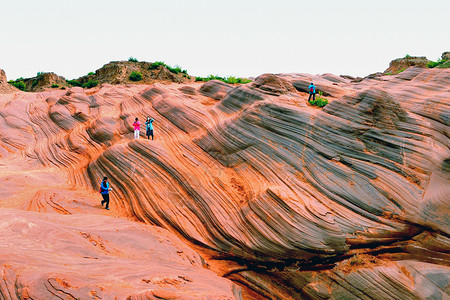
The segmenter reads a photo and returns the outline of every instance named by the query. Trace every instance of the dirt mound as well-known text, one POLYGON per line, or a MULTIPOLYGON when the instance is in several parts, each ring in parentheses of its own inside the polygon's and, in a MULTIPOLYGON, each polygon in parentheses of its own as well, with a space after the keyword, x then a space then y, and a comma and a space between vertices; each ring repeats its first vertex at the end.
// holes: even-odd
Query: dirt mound
POLYGON ((395 74, 399 73, 412 66, 422 67, 425 68, 429 62, 429 61, 426 57, 422 56, 423 57, 408 56, 408 55, 403 58, 399 58, 391 61, 389 67, 389 68, 384 71, 385 75, 387 73, 395 74))
POLYGON ((170 70, 163 65, 156 66, 152 63, 148 62, 118 61, 113 61, 96 70, 94 74, 88 74, 77 79, 82 85, 90 81, 97 81, 100 85, 101 83, 118 84, 152 84, 156 82, 178 83, 189 82, 190 78, 187 74, 171 72, 170 70), (142 79, 135 81, 131 80, 130 76, 133 71, 142 74, 142 79))
POLYGON ((24 81, 26 85, 26 91, 31 91, 35 92, 38 91, 42 91, 49 88, 57 88, 66 87, 70 86, 67 83, 65 78, 56 74, 52 72, 48 72, 50 73, 43 73, 33 78, 25 79, 24 81))

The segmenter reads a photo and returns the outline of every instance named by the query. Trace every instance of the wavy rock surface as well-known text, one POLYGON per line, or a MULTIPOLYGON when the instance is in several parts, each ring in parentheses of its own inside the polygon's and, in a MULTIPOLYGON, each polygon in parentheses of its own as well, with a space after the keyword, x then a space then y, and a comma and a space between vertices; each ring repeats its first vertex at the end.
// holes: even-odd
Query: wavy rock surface
POLYGON ((81 204, 67 199, 95 198, 102 177, 107 174, 114 189, 112 193, 112 214, 165 228, 179 235, 207 259, 211 269, 245 287, 243 297, 335 299, 350 298, 384 299, 445 298, 449 296, 450 252, 449 241, 450 159, 449 124, 450 74, 449 70, 412 67, 398 75, 363 79, 359 82, 330 74, 312 76, 307 74, 264 75, 247 85, 231 86, 218 82, 163 85, 115 86, 104 84, 97 91, 87 94, 80 88, 48 93, 0 95, 0 162, 3 166, 2 178, 6 185, 2 206, 44 212, 54 211, 65 214, 98 211, 94 206, 83 208, 81 204), (138 116, 142 122, 147 115, 155 119, 155 141, 146 141, 142 130, 140 140, 132 140, 132 121, 138 116), (331 102, 323 110, 307 106, 305 89, 312 80, 331 102))
POLYGON ((104 216, 82 214, 67 216, 56 214, 43 214, 15 210, 1 209, 0 246, 1 256, 0 260, 2 279, 0 286, 0 299, 115 299, 154 299, 167 298, 186 299, 199 298, 232 299, 240 297, 240 292, 230 281, 219 277, 210 271, 203 269, 201 257, 164 229, 140 224, 126 220, 104 216))

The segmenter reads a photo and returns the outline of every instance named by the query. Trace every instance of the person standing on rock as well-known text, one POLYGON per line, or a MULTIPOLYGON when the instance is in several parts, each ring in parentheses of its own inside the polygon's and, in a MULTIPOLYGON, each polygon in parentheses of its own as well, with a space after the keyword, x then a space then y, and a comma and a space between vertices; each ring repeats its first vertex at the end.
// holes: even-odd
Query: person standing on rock
POLYGON ((100 187, 100 192, 103 198, 103 199, 101 202, 102 207, 106 202, 106 209, 109 210, 109 191, 112 189, 109 187, 108 178, 105 176, 102 181, 100 187))
POLYGON ((133 122, 134 130, 134 137, 135 139, 139 139, 140 131, 140 121, 139 123, 138 118, 136 118, 134 124, 133 122))
POLYGON ((146 134, 149 140, 150 135, 152 137, 152 141, 154 139, 153 130, 153 125, 154 119, 148 116, 146 122, 145 121, 146 129, 146 134))
POLYGON ((313 101, 315 101, 316 88, 314 84, 313 85, 312 81, 308 88, 309 92, 309 97, 308 101, 309 103, 311 99, 311 95, 313 97, 313 101))

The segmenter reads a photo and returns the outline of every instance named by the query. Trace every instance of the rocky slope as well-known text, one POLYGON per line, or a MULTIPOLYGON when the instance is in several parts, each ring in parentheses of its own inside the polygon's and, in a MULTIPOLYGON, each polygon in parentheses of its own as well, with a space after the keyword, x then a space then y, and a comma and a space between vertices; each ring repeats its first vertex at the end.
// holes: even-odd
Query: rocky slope
POLYGON ((163 65, 155 67, 154 68, 153 63, 145 62, 121 61, 114 61, 105 65, 101 68, 95 71, 95 73, 81 77, 77 80, 83 84, 90 80, 94 80, 100 83, 119 84, 135 83, 146 84, 151 84, 157 82, 179 83, 188 82, 190 77, 183 73, 174 73, 169 70, 163 65), (133 71, 138 72, 142 74, 142 80, 136 82, 129 79, 129 77, 133 71))
POLYGON ((81 298, 90 293, 146 299, 178 297, 205 298, 209 289, 211 298, 334 299, 444 299, 450 296, 450 230, 449 226, 450 172, 449 126, 450 70, 411 67, 399 74, 358 80, 327 74, 322 75, 294 74, 264 75, 247 85, 233 86, 215 81, 204 83, 133 85, 104 85, 87 93, 81 88, 43 92, 0 95, 0 181, 3 185, 1 196, 2 231, 12 233, 4 236, 1 251, 3 274, 7 274, 0 287, 3 298, 14 299, 30 294, 36 297, 70 295, 81 298), (136 116, 143 122, 146 115, 155 118, 155 140, 133 140, 132 123, 136 116), (307 105, 305 88, 312 80, 331 103, 321 110, 307 105), (105 174, 110 178, 113 189, 110 216, 99 205, 98 185, 105 174), (168 239, 169 249, 154 246, 161 233, 168 239), (31 254, 38 249, 45 259, 41 260, 31 254), (195 249, 199 255, 180 244, 178 239, 195 249), (210 270, 201 269, 200 254, 210 270), (216 278, 211 271, 225 278, 216 278))
POLYGON ((396 74, 401 72, 412 66, 420 67, 425 68, 430 61, 425 57, 421 57, 411 56, 408 55, 403 58, 399 58, 391 61, 388 69, 385 70, 384 73, 396 74))

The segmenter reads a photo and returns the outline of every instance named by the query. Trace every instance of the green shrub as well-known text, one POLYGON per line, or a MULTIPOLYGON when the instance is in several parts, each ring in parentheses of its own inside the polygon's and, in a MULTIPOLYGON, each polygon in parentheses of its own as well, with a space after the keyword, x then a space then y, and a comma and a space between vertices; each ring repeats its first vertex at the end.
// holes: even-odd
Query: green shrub
POLYGON ((450 60, 446 60, 448 61, 443 61, 442 63, 438 65, 438 68, 450 68, 450 60))
POLYGON ((133 81, 138 81, 142 80, 143 76, 142 73, 135 71, 134 71, 130 74, 129 79, 133 81))
POLYGON ((251 82, 253 81, 247 78, 237 78, 237 84, 246 84, 251 82))
POLYGON ((10 83, 17 88, 23 91, 25 91, 26 86, 23 80, 20 79, 24 79, 22 77, 17 80, 12 82, 10 82, 10 83))
POLYGON ((427 67, 430 68, 436 68, 434 67, 443 68, 449 68, 450 66, 450 61, 448 61, 444 60, 440 58, 435 62, 436 61, 432 61, 428 62, 427 67))
POLYGON ((385 73, 385 75, 393 75, 393 73, 392 72, 389 72, 385 73))
POLYGON ((45 73, 43 72, 37 72, 36 78, 37 77, 39 77, 45 73))
POLYGON ((250 82, 252 81, 246 78, 237 78, 232 76, 228 77, 223 77, 215 75, 210 75, 207 77, 195 77, 195 81, 198 82, 202 81, 203 82, 207 82, 211 80, 219 80, 226 83, 231 84, 245 84, 250 82))
POLYGON ((168 65, 161 61, 159 61, 152 63, 148 68, 148 70, 153 70, 157 69, 161 66, 162 66, 168 69, 171 73, 178 74, 182 73, 183 74, 188 75, 188 74, 187 70, 182 69, 181 67, 177 65, 174 67, 172 67, 168 65))
POLYGON ((430 61, 427 63, 427 67, 430 68, 434 68, 438 66, 439 64, 439 63, 434 61, 430 61))
POLYGON ((82 84, 82 87, 85 88, 90 88, 94 87, 98 85, 98 81, 96 80, 92 80, 93 79, 89 80, 89 81, 82 84))
POLYGON ((133 62, 138 62, 138 60, 137 59, 133 57, 129 57, 128 61, 133 62))
POLYGON ((52 83, 51 88, 57 88, 60 86, 57 84, 53 84, 52 83))
POLYGON ((227 83, 232 84, 237 84, 238 82, 238 78, 236 78, 232 76, 231 76, 227 78, 227 83))
POLYGON ((404 58, 410 58, 412 57, 408 54, 406 54, 404 58))
POLYGON ((327 105, 328 104, 328 100, 325 98, 321 96, 323 96, 323 92, 321 91, 318 92, 319 95, 316 95, 315 100, 313 100, 309 101, 310 104, 314 106, 323 107, 327 105))
POLYGON ((398 74, 406 70, 404 69, 402 69, 396 72, 396 74, 398 74))
POLYGON ((164 62, 158 61, 153 63, 148 67, 148 70, 153 70, 157 69, 161 66, 166 66, 166 64, 164 62))
POLYGON ((76 80, 66 80, 67 83, 73 86, 81 87, 82 86, 81 82, 80 82, 76 80))
POLYGON ((87 75, 87 76, 94 75, 96 74, 93 72, 89 72, 87 75))
POLYGON ((38 84, 38 80, 33 80, 32 87, 33 88, 38 84))

